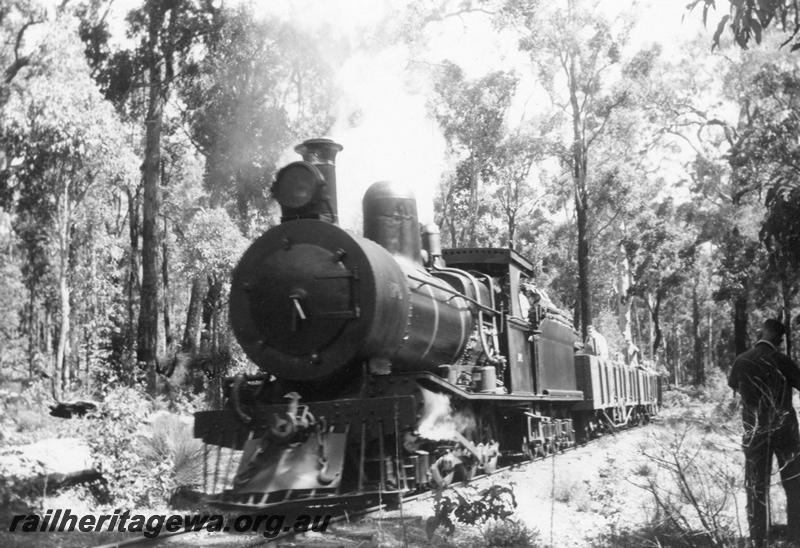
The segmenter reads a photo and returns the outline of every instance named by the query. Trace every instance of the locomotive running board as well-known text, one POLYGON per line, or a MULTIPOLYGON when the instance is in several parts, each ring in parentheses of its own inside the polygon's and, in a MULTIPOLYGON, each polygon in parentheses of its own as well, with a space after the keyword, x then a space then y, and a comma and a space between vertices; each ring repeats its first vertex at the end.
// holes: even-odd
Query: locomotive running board
POLYGON ((515 402, 545 401, 552 402, 576 402, 583 401, 583 392, 567 390, 546 390, 544 394, 496 394, 476 392, 468 392, 433 373, 421 372, 405 375, 415 379, 423 385, 432 385, 465 400, 474 401, 515 402))

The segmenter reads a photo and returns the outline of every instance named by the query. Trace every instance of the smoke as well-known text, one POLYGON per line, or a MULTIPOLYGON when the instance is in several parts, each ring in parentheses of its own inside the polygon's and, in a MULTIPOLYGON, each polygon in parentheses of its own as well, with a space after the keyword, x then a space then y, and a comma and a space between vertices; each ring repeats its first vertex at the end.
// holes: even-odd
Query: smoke
POLYGON ((453 410, 449 396, 420 388, 423 398, 423 415, 418 425, 417 430, 422 438, 433 440, 447 440, 458 441, 462 439, 456 434, 461 434, 468 438, 467 432, 475 431, 476 421, 473 413, 469 410, 453 410))
POLYGON ((368 187, 374 182, 388 180, 400 183, 411 189, 416 196, 420 221, 424 223, 433 222, 433 201, 442 173, 447 169, 444 139, 436 123, 428 117, 425 93, 410 90, 403 71, 407 61, 407 51, 401 47, 394 47, 377 52, 359 52, 352 56, 339 71, 339 82, 345 94, 339 106, 337 119, 330 136, 345 147, 337 160, 337 184, 339 191, 339 217, 344 228, 360 229, 361 200, 368 187))
MULTIPOLYGON (((257 12, 264 16, 274 16, 325 41, 322 46, 323 56, 332 66, 339 94, 335 110, 335 121, 327 135, 306 135, 302 138, 329 137, 344 146, 343 151, 336 156, 339 222, 346 229, 361 232, 363 195, 373 182, 392 181, 406 186, 413 191, 417 200, 420 222, 427 223, 434 221, 433 202, 442 175, 448 168, 445 140, 437 123, 429 115, 426 103, 428 99, 427 69, 412 61, 413 54, 408 46, 395 41, 366 38, 378 32, 386 22, 408 0, 345 0, 334 2, 323 2, 312 0, 277 0, 258 4, 257 12)), ((290 148, 281 156, 281 165, 299 159, 290 148)))

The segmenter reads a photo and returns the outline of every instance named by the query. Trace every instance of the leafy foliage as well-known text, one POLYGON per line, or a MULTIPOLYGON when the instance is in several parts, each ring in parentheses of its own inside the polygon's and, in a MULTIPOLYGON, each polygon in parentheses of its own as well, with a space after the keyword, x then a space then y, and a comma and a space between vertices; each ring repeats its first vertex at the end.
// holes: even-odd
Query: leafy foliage
POLYGON ((195 213, 185 230, 183 239, 184 263, 186 271, 191 274, 210 276, 221 279, 228 279, 230 273, 241 255, 248 244, 224 209, 203 209, 195 213))
POLYGON ((631 294, 642 298, 650 309, 654 325, 655 333, 653 353, 658 349, 662 337, 659 312, 663 302, 669 293, 675 291, 685 282, 693 264, 697 238, 682 220, 671 199, 667 199, 641 215, 630 230, 630 235, 623 240, 623 245, 632 270, 633 283, 629 290, 631 294))
POLYGON ((195 71, 181 86, 180 95, 186 105, 184 115, 194 143, 207 160, 205 183, 211 207, 225 207, 242 225, 250 212, 266 209, 266 191, 280 155, 292 141, 310 134, 324 134, 333 122, 331 107, 334 94, 331 72, 314 42, 310 37, 277 20, 256 20, 251 8, 243 7, 223 10, 217 15, 222 23, 207 39, 207 53, 198 63, 195 71))
MULTIPOLYGON (((113 251, 113 246, 102 249, 77 248, 76 229, 85 227, 88 231, 105 220, 85 210, 87 205, 107 201, 115 185, 125 185, 136 171, 136 162, 124 140, 124 133, 114 112, 95 88, 75 37, 58 21, 49 25, 51 41, 38 52, 39 65, 25 70, 26 86, 9 96, 6 108, 0 115, 3 120, 0 138, 6 144, 5 151, 14 161, 0 171, 0 193, 8 199, 1 204, 15 214, 15 228, 25 247, 27 261, 23 271, 26 286, 34 303, 44 292, 47 304, 59 313, 59 327, 54 372, 56 392, 65 384, 65 369, 70 351, 67 339, 75 335, 70 325, 76 316, 71 296, 81 266, 113 251)), ((95 315, 101 303, 96 298, 76 302, 96 306, 94 315, 78 304, 83 320, 95 315)), ((97 341, 88 343, 91 348, 97 348, 97 341)), ((114 289, 106 285, 107 290, 113 294, 114 289)), ((98 297, 103 293, 86 293, 98 297)))
MULTIPOLYGON (((746 50, 753 42, 760 44, 765 30, 771 26, 778 27, 789 36, 782 45, 792 43, 791 51, 800 50, 800 44, 796 39, 800 26, 798 19, 800 4, 795 0, 779 0, 768 2, 761 2, 753 0, 729 0, 729 13, 725 15, 718 21, 713 37, 713 47, 719 47, 722 36, 727 28, 738 46, 746 50)), ((686 6, 691 10, 702 4, 702 23, 707 24, 709 10, 717 5, 715 0, 694 0, 686 6)))
POLYGON ((513 514, 517 506, 517 501, 511 486, 493 485, 480 491, 473 487, 469 487, 462 489, 455 488, 446 492, 440 491, 436 493, 434 501, 434 516, 430 517, 426 525, 426 529, 430 539, 438 526, 444 526, 449 535, 454 533, 456 522, 471 525, 490 519, 504 520, 513 514))
POLYGON ((538 531, 530 528, 521 522, 513 520, 497 520, 488 522, 483 529, 482 534, 487 547, 530 547, 539 545, 540 539, 540 535, 538 531))
POLYGON ((142 455, 148 462, 166 465, 167 471, 162 488, 164 492, 171 494, 180 488, 198 488, 202 480, 202 464, 203 452, 202 443, 193 437, 192 426, 184 420, 173 415, 164 413, 157 414, 151 419, 149 429, 139 438, 139 445, 142 455))
POLYGON ((159 403, 150 399, 141 388, 137 387, 120 387, 109 390, 105 398, 83 423, 97 469, 103 479, 101 492, 108 503, 130 507, 163 507, 175 492, 182 487, 196 488, 201 481, 202 463, 202 445, 192 436, 191 426, 174 415, 153 412, 159 403))
MULTIPOLYGON (((518 81, 512 73, 498 71, 473 80, 467 79, 463 69, 446 60, 435 77, 433 97, 429 106, 442 129, 450 152, 456 159, 455 171, 447 174, 442 182, 442 198, 437 215, 445 228, 447 243, 452 246, 475 245, 479 240, 486 241, 486 235, 477 233, 479 224, 490 212, 478 197, 486 191, 489 182, 503 170, 514 170, 512 162, 527 158, 526 154, 511 154, 512 148, 515 152, 526 143, 520 141, 506 145, 507 154, 499 154, 500 144, 506 135, 505 118, 518 81)), ((507 189, 505 198, 507 204, 513 199, 507 189)), ((516 185, 525 182, 518 177, 516 185)), ((523 167, 524 176, 528 171, 523 167)))
POLYGON ((95 467, 104 479, 104 489, 109 502, 132 507, 147 506, 164 498, 163 488, 155 491, 153 481, 157 482, 164 478, 168 468, 164 463, 148 463, 134 445, 135 439, 143 427, 150 411, 142 402, 148 399, 140 388, 119 387, 109 391, 105 399, 85 422, 85 427, 90 430, 86 437, 89 442, 95 462, 95 467))
POLYGON ((677 431, 672 439, 656 440, 651 449, 643 449, 644 454, 656 465, 656 473, 640 486, 652 494, 657 508, 657 515, 667 524, 661 534, 669 533, 677 539, 695 538, 707 546, 726 546, 734 543, 737 535, 738 516, 730 511, 736 506, 730 502, 742 488, 740 466, 737 453, 731 454, 731 449, 738 446, 737 440, 708 433, 720 430, 718 425, 706 425, 706 436, 701 440, 691 425, 686 425, 682 431, 677 431))

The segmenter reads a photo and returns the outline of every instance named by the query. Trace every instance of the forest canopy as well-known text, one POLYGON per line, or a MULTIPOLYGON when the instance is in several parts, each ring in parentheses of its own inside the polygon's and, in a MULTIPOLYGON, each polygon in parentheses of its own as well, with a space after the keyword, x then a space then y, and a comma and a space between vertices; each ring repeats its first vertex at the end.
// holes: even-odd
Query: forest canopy
POLYGON ((433 196, 432 213, 447 246, 509 246, 533 262, 537 284, 572 315, 578 332, 597 326, 618 353, 632 344, 673 383, 703 382, 709 369, 728 367, 733 355, 752 343, 758 321, 777 316, 794 335, 800 274, 800 196, 797 104, 800 99, 794 2, 777 3, 770 12, 753 2, 694 2, 693 11, 675 10, 673 25, 701 16, 711 29, 669 40, 641 39, 641 28, 655 4, 631 13, 588 0, 399 3, 350 33, 317 17, 316 25, 235 2, 142 0, 126 14, 102 0, 50 4, 13 0, 0 7, 0 304, 7 319, 0 328, 0 373, 3 379, 45 382, 56 399, 99 393, 114 385, 146 384, 152 392, 173 389, 218 392, 222 375, 253 370, 230 335, 227 313, 230 274, 246 246, 280 219, 269 190, 274 172, 291 156, 291 147, 306 138, 330 135, 344 144, 343 158, 360 158, 358 146, 386 152, 396 163, 383 162, 384 179, 396 172, 423 174, 417 191, 433 196), (431 168, 420 155, 405 156, 393 134, 431 137, 431 168), (480 59, 446 45, 475 28, 483 28, 480 59), (375 124, 375 112, 388 110, 379 95, 407 109, 393 119, 404 128, 375 124), (736 45, 726 46, 726 28, 736 45))

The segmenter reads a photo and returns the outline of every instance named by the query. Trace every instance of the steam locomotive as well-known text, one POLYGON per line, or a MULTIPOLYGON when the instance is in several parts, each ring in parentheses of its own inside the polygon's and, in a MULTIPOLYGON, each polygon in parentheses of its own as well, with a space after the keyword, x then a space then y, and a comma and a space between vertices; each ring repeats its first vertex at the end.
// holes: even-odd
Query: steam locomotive
POLYGON ((303 158, 280 169, 271 190, 281 209, 281 222, 257 239, 244 254, 233 273, 230 298, 230 319, 234 333, 247 356, 264 372, 261 376, 236 376, 228 386, 224 409, 195 414, 195 435, 216 450, 206 451, 206 488, 214 504, 241 509, 260 509, 285 503, 333 505, 406 493, 493 471, 501 462, 531 458, 567 448, 606 429, 649 419, 658 409, 658 379, 654 371, 611 362, 585 352, 569 317, 534 286, 532 264, 510 248, 441 248, 437 226, 420 227, 414 195, 397 185, 383 181, 370 186, 363 199, 363 238, 338 227, 335 159, 342 146, 328 139, 311 139, 295 147, 303 158))

